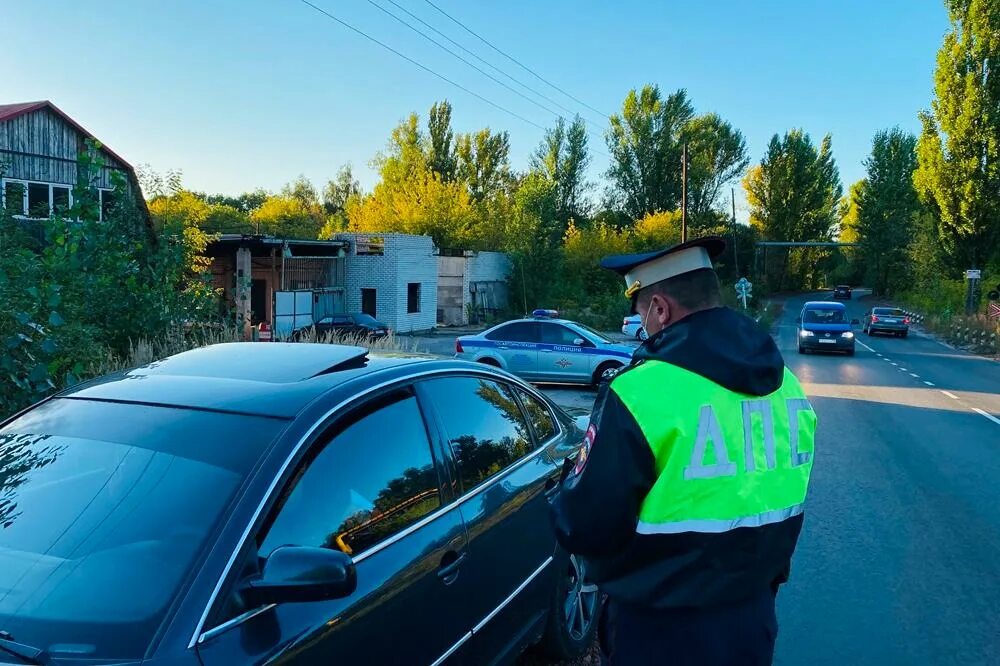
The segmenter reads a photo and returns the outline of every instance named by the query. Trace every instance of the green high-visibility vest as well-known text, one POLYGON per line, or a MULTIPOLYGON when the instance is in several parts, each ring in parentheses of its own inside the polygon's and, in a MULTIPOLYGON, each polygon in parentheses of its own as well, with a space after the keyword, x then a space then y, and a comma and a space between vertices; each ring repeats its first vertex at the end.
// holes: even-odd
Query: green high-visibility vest
POLYGON ((741 527, 755 527, 776 523, 801 513, 813 460, 816 416, 796 378, 786 367, 781 388, 768 396, 754 396, 733 392, 700 375, 665 362, 649 360, 615 378, 610 386, 630 411, 651 447, 658 479, 641 505, 637 532, 644 534, 668 534, 686 532, 718 533, 741 527), (667 390, 671 399, 663 400, 667 390))

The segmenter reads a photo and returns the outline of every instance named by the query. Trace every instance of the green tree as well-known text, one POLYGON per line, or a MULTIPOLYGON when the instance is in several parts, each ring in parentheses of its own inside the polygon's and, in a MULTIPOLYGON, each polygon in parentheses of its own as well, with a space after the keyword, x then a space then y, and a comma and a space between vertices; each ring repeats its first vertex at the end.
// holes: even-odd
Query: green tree
POLYGON ((323 208, 328 217, 319 237, 330 238, 334 234, 347 228, 348 220, 346 212, 348 201, 361 196, 360 184, 355 178, 350 164, 345 164, 340 169, 335 178, 327 182, 323 190, 323 208))
POLYGON ((685 90, 678 90, 664 99, 656 85, 646 85, 638 92, 634 89, 628 93, 623 103, 621 114, 612 114, 606 138, 612 161, 607 174, 612 186, 611 195, 615 205, 623 209, 632 220, 637 220, 650 213, 672 210, 678 207, 681 196, 681 175, 682 133, 685 126, 694 116, 694 110, 685 90))
POLYGON ((688 208, 690 221, 693 226, 708 227, 729 219, 728 215, 719 215, 716 210, 724 186, 742 176, 751 161, 743 135, 730 124, 713 112, 695 117, 686 124, 683 133, 688 149, 688 208))
POLYGON ((251 213, 250 219, 260 233, 281 238, 304 239, 317 239, 325 222, 322 208, 317 199, 308 204, 308 192, 304 193, 300 191, 298 195, 285 193, 268 197, 261 206, 251 213))
POLYGON ((865 160, 867 177, 861 181, 856 200, 857 224, 856 228, 867 278, 876 295, 887 295, 907 286, 909 262, 906 249, 913 235, 914 218, 921 208, 913 182, 913 175, 917 165, 916 149, 917 137, 895 128, 878 132, 874 138, 870 157, 865 160))
POLYGON ((431 170, 438 174, 441 179, 446 182, 453 180, 456 176, 457 162, 454 141, 454 133, 451 125, 452 105, 446 100, 439 103, 434 103, 430 110, 428 120, 428 134, 429 138, 428 151, 428 163, 431 170))
POLYGON ((511 180, 509 157, 509 136, 507 132, 493 133, 488 127, 475 133, 459 135, 456 144, 457 172, 459 180, 466 184, 473 201, 480 203, 488 200, 504 192, 510 184, 511 180))
MULTIPOLYGON (((751 168, 745 177, 743 183, 751 210, 750 222, 767 241, 830 241, 838 223, 842 186, 832 152, 832 140, 827 134, 817 151, 808 134, 800 130, 791 130, 781 137, 775 134, 761 163, 751 168)), ((788 251, 772 252, 765 270, 768 286, 779 289, 812 286, 821 278, 815 269, 824 252, 812 250, 795 252, 795 259, 788 251)))
POLYGON ((923 128, 917 147, 919 165, 915 175, 915 184, 922 199, 937 217, 942 241, 954 273, 965 268, 983 268, 988 261, 1000 262, 1000 4, 995 0, 945 0, 952 25, 938 54, 935 76, 935 95, 931 111, 920 114, 923 128))
POLYGON ((572 219, 583 219, 588 213, 585 194, 590 185, 586 182, 586 171, 591 161, 588 149, 588 141, 585 122, 578 114, 568 126, 563 118, 559 118, 554 128, 546 130, 542 142, 531 157, 530 164, 532 169, 543 174, 555 184, 557 203, 557 217, 565 223, 572 219))

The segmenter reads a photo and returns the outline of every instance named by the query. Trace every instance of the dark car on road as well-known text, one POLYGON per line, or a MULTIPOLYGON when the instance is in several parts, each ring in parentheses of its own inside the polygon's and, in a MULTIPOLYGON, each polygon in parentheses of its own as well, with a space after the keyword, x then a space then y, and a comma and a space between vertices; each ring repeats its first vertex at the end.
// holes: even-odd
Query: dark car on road
POLYGON ((833 294, 833 299, 838 300, 852 300, 852 288, 847 285, 839 285, 835 287, 833 294))
POLYGON ((865 314, 863 322, 864 332, 869 335, 873 335, 877 333, 885 333, 904 338, 908 336, 910 319, 903 310, 891 307, 874 307, 865 314))
POLYGON ((303 332, 308 331, 317 339, 321 339, 331 336, 341 339, 368 339, 373 340, 383 338, 389 334, 389 327, 367 314, 358 313, 354 314, 336 314, 322 317, 309 327, 296 332, 295 339, 303 338, 303 332))
POLYGON ((32 664, 150 664, 208 666, 263 663, 480 664, 508 661, 536 640, 557 659, 577 656, 592 643, 599 592, 586 582, 583 563, 559 549, 548 521, 549 504, 583 437, 579 424, 528 385, 501 370, 466 362, 401 355, 377 356, 357 347, 298 343, 238 343, 201 348, 65 391, 0 424, 0 662, 32 664))
POLYGON ((798 350, 801 355, 812 351, 832 351, 843 352, 849 355, 855 355, 855 337, 851 326, 860 322, 848 318, 845 305, 841 303, 821 301, 805 302, 797 321, 798 327, 798 350))

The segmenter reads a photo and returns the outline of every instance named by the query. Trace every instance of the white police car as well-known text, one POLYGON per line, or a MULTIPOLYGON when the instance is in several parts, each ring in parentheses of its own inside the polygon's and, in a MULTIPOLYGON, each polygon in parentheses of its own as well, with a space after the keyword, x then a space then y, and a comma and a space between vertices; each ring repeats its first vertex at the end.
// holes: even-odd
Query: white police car
POLYGON ((530 318, 506 322, 477 335, 463 336, 456 339, 456 358, 487 364, 499 367, 530 381, 541 382, 597 384, 605 374, 625 366, 630 362, 634 348, 628 345, 615 343, 593 329, 573 321, 560 319, 554 310, 535 310, 530 318))

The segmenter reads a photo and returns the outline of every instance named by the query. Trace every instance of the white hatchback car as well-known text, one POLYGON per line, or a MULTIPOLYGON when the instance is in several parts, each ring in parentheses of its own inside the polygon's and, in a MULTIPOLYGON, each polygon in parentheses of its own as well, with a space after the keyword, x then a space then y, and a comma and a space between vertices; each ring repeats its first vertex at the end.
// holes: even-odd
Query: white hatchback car
POLYGON ((648 336, 642 324, 640 315, 632 315, 623 319, 622 334, 628 337, 641 341, 645 341, 648 336))

